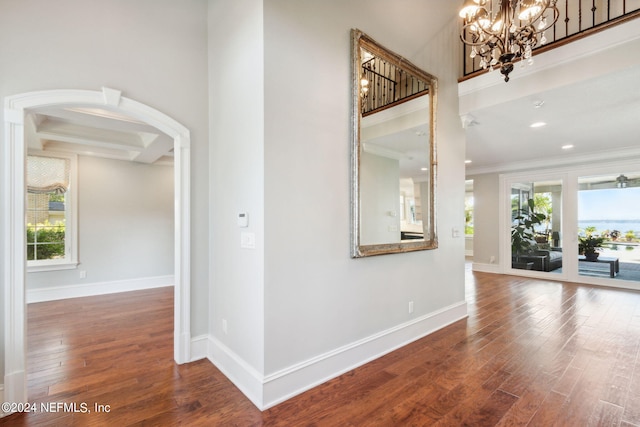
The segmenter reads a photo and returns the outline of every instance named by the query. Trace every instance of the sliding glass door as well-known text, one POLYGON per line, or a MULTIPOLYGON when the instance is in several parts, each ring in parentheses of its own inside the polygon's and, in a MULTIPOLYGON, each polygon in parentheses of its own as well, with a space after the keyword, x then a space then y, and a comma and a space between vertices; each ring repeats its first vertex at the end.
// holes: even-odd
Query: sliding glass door
POLYGON ((509 180, 507 184, 510 192, 510 219, 509 224, 510 246, 510 263, 511 269, 534 272, 558 274, 563 272, 563 223, 562 219, 563 203, 563 178, 552 178, 546 177, 542 179, 519 179, 509 180))
POLYGON ((628 172, 578 176, 578 273, 581 278, 599 278, 632 281, 640 281, 640 172, 628 172))
POLYGON ((503 175, 501 179, 502 193, 501 230, 501 262, 504 272, 526 276, 548 278, 601 285, 618 286, 636 289, 640 287, 640 170, 623 162, 599 167, 582 166, 571 171, 554 171, 531 173, 518 173, 503 175))

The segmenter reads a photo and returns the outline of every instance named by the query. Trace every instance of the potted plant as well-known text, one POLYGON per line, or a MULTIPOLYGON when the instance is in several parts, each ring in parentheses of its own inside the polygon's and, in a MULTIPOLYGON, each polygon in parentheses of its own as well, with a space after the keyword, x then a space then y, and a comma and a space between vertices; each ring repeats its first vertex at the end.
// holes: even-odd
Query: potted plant
POLYGON ((584 255, 588 261, 596 261, 599 255, 599 251, 602 250, 602 245, 604 238, 599 236, 595 236, 588 233, 587 235, 579 237, 579 254, 584 255))
POLYGON ((630 230, 625 233, 625 238, 628 242, 632 242, 635 238, 635 232, 632 230, 630 230))
POLYGON ((617 230, 614 230, 610 232, 610 234, 611 240, 616 241, 617 241, 620 236, 621 232, 617 230))
POLYGON ((527 202, 528 209, 518 209, 514 218, 514 223, 511 232, 511 237, 512 253, 514 256, 513 268, 526 268, 520 258, 525 254, 532 252, 536 248, 535 237, 536 237, 534 227, 541 224, 546 218, 545 214, 534 212, 535 204, 533 199, 529 199, 527 202))

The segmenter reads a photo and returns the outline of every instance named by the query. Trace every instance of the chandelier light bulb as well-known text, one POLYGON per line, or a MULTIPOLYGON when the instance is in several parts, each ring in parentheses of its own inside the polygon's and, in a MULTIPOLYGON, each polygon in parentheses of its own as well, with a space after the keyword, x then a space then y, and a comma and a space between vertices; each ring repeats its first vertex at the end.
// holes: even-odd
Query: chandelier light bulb
POLYGON ((538 30, 542 31, 542 30, 546 29, 547 25, 546 17, 542 17, 538 25, 538 30))
POLYGON ((523 20, 530 20, 540 13, 541 9, 540 5, 535 4, 535 5, 529 7, 525 9, 519 14, 518 19, 523 20))
POLYGON ((488 28, 491 26, 491 22, 489 19, 483 18, 485 19, 479 19, 478 22, 481 28, 486 30, 488 28))
POLYGON ((459 16, 462 18, 469 19, 473 17, 475 15, 479 8, 477 4, 477 2, 471 1, 467 1, 461 10, 460 9, 459 16))

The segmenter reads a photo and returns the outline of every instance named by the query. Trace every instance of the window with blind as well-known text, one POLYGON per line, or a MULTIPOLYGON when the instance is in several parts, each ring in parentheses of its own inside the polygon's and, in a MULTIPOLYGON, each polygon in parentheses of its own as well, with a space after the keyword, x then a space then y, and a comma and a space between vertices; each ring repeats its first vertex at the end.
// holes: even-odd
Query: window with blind
POLYGON ((76 181, 77 175, 76 171, 77 157, 73 155, 66 155, 45 152, 41 153, 30 153, 27 157, 27 171, 26 175, 27 189, 26 229, 27 253, 27 266, 29 271, 41 271, 74 268, 77 266, 77 248, 76 181))

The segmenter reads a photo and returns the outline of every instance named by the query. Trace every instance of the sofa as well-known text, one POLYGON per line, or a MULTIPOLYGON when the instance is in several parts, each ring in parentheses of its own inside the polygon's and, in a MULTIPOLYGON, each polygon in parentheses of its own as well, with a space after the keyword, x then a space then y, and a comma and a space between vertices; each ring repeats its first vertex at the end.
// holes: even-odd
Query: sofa
POLYGON ((532 268, 533 270, 549 272, 562 267, 562 254, 561 249, 547 250, 538 249, 525 255, 521 255, 519 258, 521 263, 533 263, 532 268))

